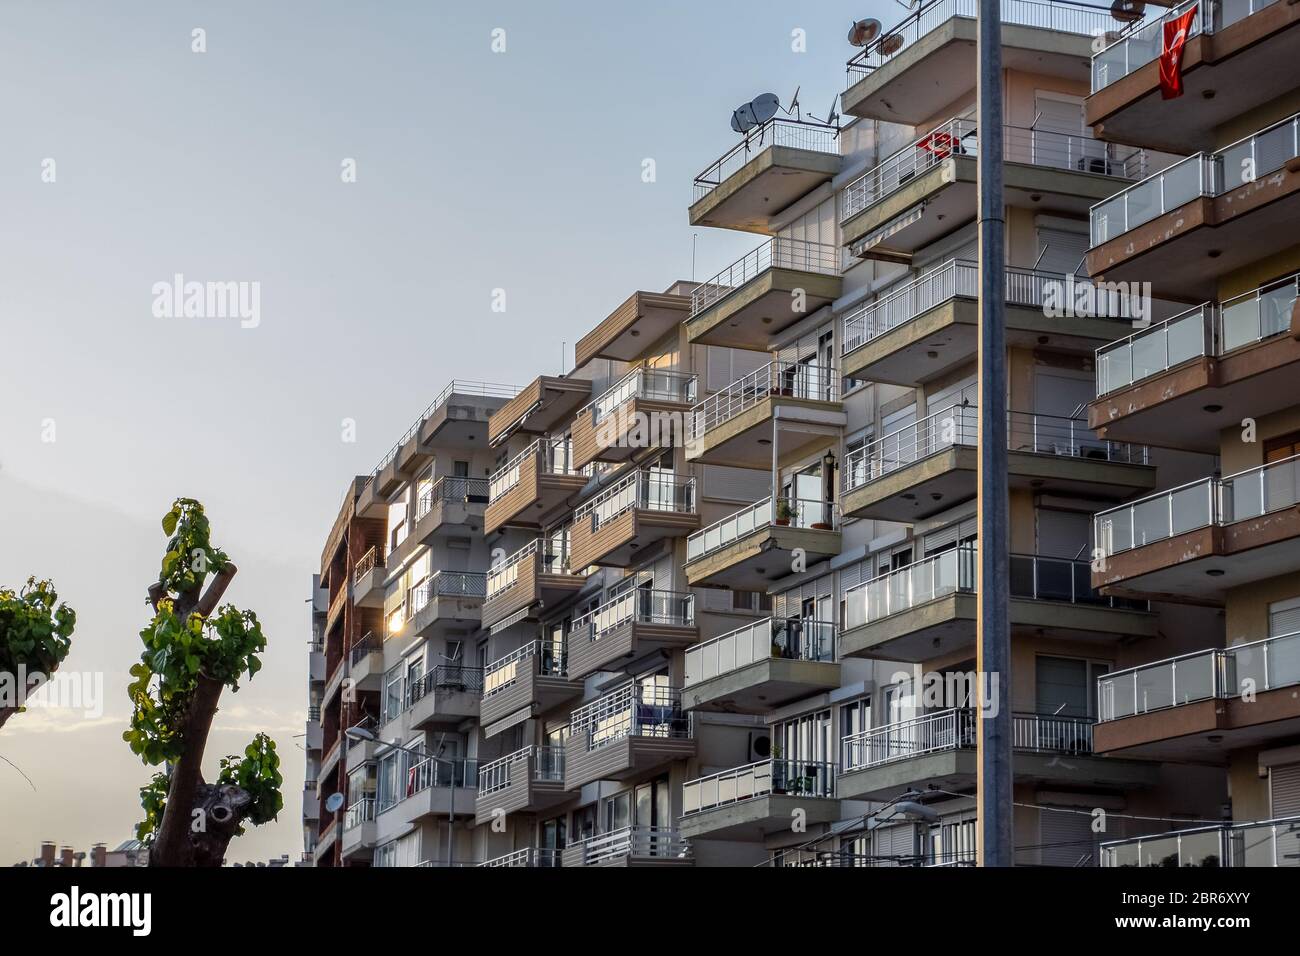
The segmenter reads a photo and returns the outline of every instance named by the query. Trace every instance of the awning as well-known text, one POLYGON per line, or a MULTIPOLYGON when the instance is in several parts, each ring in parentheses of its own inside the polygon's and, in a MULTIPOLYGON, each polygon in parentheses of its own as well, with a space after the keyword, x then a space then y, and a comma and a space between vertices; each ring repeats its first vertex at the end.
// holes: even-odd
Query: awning
POLYGON ((483 732, 486 737, 490 737, 507 730, 532 718, 532 704, 527 704, 519 710, 500 720, 483 726, 483 732))
POLYGON ((529 619, 532 612, 532 607, 531 605, 513 613, 490 627, 490 635, 495 635, 522 621, 529 619))
POLYGON ((922 202, 850 245, 852 254, 857 257, 864 257, 869 251, 895 234, 919 221, 923 217, 927 203, 922 202))

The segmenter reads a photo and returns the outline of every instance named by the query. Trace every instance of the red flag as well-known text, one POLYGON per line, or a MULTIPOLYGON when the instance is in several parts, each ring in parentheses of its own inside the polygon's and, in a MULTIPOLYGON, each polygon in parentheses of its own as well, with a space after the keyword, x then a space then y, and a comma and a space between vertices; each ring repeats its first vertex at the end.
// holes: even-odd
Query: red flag
POLYGON ((1163 99, 1179 98, 1184 93, 1181 75, 1182 56, 1184 47, 1188 39, 1199 5, 1195 4, 1186 11, 1174 19, 1165 21, 1163 25, 1163 45, 1159 63, 1159 82, 1163 99))

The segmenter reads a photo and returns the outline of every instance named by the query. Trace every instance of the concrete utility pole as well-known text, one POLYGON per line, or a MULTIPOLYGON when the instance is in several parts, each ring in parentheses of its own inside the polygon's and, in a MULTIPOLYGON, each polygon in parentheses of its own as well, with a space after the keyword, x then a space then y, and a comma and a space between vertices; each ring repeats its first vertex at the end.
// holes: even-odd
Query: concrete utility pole
POLYGON ((1008 578, 1009 529, 1007 375, 1004 324, 1005 278, 1003 172, 1003 105, 1000 0, 980 0, 978 7, 978 191, 979 211, 980 337, 978 367, 980 393, 978 493, 979 534, 977 591, 978 613, 977 665, 981 695, 978 719, 978 852, 980 866, 1011 866, 1014 862, 1011 819, 1012 806, 1009 601, 1008 578))

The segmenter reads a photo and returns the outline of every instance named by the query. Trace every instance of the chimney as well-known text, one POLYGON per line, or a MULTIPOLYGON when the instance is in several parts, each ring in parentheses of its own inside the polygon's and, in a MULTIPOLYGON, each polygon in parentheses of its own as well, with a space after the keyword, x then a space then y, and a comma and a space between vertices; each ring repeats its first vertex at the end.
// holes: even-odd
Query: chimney
POLYGON ((70 847, 62 847, 60 853, 60 861, 59 865, 66 868, 72 868, 74 864, 74 850, 70 847))
POLYGON ((93 846, 90 854, 92 867, 107 867, 107 850, 105 845, 101 843, 93 846))
POLYGON ((53 867, 55 864, 55 853, 56 847, 53 842, 46 841, 41 843, 40 854, 40 865, 44 867, 53 867))

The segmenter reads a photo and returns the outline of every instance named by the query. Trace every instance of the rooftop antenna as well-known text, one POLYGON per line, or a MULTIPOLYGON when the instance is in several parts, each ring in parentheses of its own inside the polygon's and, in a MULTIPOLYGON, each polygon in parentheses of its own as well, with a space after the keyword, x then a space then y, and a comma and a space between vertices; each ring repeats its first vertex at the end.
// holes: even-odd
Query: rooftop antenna
POLYGON ((827 126, 834 126, 838 133, 840 114, 836 111, 836 106, 838 102, 839 94, 836 94, 833 98, 826 119, 820 119, 810 113, 810 118, 827 126))
POLYGON ((875 40, 880 34, 883 28, 879 20, 872 18, 865 18, 854 22, 849 29, 847 39, 850 45, 857 47, 865 47, 875 40))

